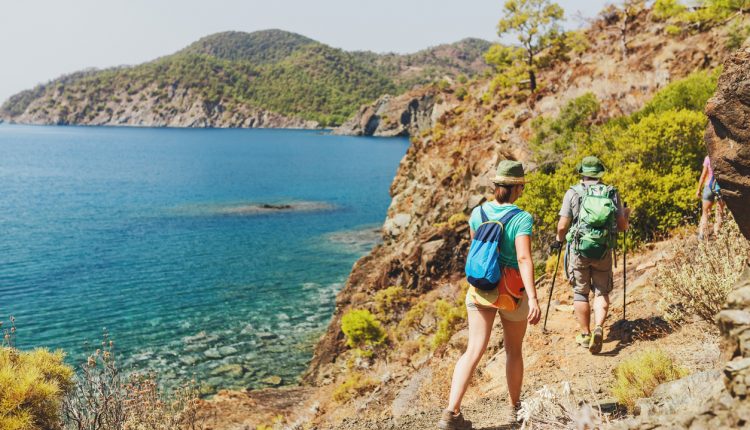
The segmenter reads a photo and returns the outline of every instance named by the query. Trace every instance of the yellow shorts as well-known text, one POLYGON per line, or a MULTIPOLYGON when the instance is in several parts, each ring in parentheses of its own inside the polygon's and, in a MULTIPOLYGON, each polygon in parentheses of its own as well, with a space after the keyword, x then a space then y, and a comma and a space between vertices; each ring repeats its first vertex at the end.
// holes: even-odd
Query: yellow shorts
MULTIPOLYGON (((529 308, 528 297, 524 291, 521 301, 515 311, 509 311, 498 309, 497 310, 503 319, 515 322, 524 321, 528 318, 529 308)), ((473 301, 467 292, 465 303, 468 311, 489 310, 495 310, 495 308, 478 305, 473 301)))

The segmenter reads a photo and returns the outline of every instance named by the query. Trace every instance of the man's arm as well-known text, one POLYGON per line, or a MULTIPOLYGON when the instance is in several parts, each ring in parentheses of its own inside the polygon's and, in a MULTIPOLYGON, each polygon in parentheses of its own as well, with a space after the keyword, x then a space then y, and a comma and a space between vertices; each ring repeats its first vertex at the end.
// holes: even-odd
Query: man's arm
POLYGON ((561 216, 557 228, 557 233, 556 240, 561 243, 564 242, 567 233, 571 224, 571 218, 566 216, 561 216))

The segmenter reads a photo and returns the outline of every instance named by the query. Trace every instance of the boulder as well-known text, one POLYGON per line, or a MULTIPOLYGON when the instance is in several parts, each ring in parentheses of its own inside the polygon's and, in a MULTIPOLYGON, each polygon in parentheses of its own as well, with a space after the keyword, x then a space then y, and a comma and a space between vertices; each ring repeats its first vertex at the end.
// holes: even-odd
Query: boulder
POLYGON ((716 94, 708 101, 705 111, 709 119, 709 123, 705 136, 715 175, 722 190, 722 195, 746 238, 750 239, 750 62, 750 48, 746 48, 733 54, 725 63, 723 73, 719 79, 716 94))

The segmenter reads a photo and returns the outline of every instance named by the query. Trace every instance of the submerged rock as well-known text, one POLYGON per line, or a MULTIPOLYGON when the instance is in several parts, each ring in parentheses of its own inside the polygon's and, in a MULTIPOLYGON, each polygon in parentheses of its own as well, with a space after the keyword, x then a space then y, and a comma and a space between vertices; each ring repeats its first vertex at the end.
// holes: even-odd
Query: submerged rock
POLYGON ((223 357, 217 348, 210 348, 204 352, 204 354, 207 358, 214 359, 218 359, 223 357))
POLYGON ((236 354, 238 351, 235 347, 229 346, 219 347, 218 350, 219 354, 223 357, 224 357, 236 354))
POLYGON ((265 378, 260 381, 262 383, 271 386, 277 386, 281 385, 282 381, 282 377, 274 375, 265 378))
POLYGON ((241 378, 246 372, 248 370, 239 364, 226 364, 217 367, 210 372, 210 376, 216 376, 225 375, 234 378, 241 378))
POLYGON ((185 365, 190 366, 194 365, 195 364, 199 361, 198 357, 192 356, 180 356, 179 361, 185 365))

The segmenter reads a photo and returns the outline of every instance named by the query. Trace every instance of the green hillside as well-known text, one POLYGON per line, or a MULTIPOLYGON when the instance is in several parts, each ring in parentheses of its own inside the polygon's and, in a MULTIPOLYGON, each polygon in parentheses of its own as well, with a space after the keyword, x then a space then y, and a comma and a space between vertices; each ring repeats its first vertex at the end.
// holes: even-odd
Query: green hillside
POLYGON ((340 124, 361 106, 386 93, 400 93, 414 85, 449 77, 476 74, 484 69, 482 55, 490 43, 475 39, 468 39, 455 44, 443 45, 408 55, 349 52, 328 46, 297 34, 276 29, 251 33, 233 32, 219 33, 205 37, 176 53, 141 65, 75 73, 12 96, 0 108, 0 117, 21 122, 41 122, 63 124, 124 123, 122 114, 148 111, 148 115, 166 119, 185 113, 187 108, 203 104, 205 112, 235 112, 242 108, 266 110, 287 116, 316 121, 325 126, 340 124))
POLYGON ((186 54, 205 54, 222 59, 236 61, 246 60, 256 64, 262 64, 278 62, 307 46, 321 44, 309 38, 295 33, 273 29, 248 33, 232 31, 213 34, 200 39, 179 52, 186 54))

